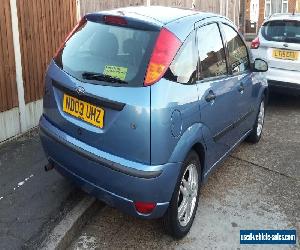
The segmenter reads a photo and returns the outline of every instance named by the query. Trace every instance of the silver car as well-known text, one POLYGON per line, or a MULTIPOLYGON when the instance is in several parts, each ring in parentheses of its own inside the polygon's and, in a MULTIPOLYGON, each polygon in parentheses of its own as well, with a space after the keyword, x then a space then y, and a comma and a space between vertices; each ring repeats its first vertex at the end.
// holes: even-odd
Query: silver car
POLYGON ((258 37, 253 40, 251 44, 251 48, 254 58, 261 58, 266 60, 269 66, 269 70, 266 74, 268 81, 270 90, 279 91, 283 93, 288 93, 300 95, 300 14, 275 14, 264 21, 261 28, 258 33, 258 37))

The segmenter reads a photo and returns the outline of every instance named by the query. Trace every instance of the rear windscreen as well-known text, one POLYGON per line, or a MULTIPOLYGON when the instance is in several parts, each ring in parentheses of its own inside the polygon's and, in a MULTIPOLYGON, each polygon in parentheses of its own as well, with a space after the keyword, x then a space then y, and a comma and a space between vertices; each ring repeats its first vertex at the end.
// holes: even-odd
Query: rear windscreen
POLYGON ((107 25, 106 24, 87 21, 77 30, 65 44, 54 59, 57 65, 67 73, 79 80, 95 84, 121 86, 142 86, 144 81, 145 73, 158 32, 152 31, 146 31, 134 29, 128 27, 107 25))
POLYGON ((296 43, 300 43, 300 22, 298 21, 284 20, 278 20, 274 21, 266 22, 262 28, 262 34, 265 39, 269 41, 285 42, 296 43))

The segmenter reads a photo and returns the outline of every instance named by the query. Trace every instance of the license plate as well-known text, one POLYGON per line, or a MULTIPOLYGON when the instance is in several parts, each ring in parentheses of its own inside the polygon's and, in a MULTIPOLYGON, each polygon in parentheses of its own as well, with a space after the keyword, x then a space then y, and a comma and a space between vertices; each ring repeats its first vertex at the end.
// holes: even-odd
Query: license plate
POLYGON ((63 111, 71 115, 97 127, 102 128, 104 127, 104 116, 105 112, 104 109, 98 107, 94 105, 71 96, 64 94, 63 105, 63 111))
POLYGON ((290 60, 297 60, 298 58, 298 53, 297 51, 293 51, 283 50, 274 49, 273 52, 273 57, 277 59, 290 60))

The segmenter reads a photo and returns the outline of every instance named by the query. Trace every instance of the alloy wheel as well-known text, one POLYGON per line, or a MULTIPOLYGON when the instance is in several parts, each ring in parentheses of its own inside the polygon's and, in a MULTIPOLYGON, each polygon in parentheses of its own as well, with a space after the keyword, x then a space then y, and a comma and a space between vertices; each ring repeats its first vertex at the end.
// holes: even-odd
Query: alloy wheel
POLYGON ((195 164, 190 164, 187 168, 182 178, 178 195, 178 220, 181 226, 184 227, 189 223, 191 219, 196 206, 197 197, 198 193, 198 189, 199 181, 197 168, 195 164))

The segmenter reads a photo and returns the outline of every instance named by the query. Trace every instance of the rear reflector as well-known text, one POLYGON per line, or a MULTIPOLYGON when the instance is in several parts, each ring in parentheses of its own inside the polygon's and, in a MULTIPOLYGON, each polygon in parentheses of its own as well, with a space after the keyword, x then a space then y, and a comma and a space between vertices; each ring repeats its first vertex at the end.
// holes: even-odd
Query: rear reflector
POLYGON ((163 76, 170 65, 177 52, 181 45, 180 40, 171 32, 164 27, 160 32, 155 45, 150 61, 148 65, 147 71, 144 83, 144 86, 149 86, 160 80, 162 76, 163 76))
POLYGON ((135 202, 134 204, 137 211, 138 212, 142 214, 149 214, 153 211, 156 206, 156 203, 148 202, 135 202))
POLYGON ((125 18, 118 16, 104 16, 104 22, 107 24, 118 25, 123 26, 127 25, 127 20, 126 22, 125 18))
POLYGON ((251 43, 251 49, 258 49, 260 45, 260 42, 259 37, 256 37, 251 43))

